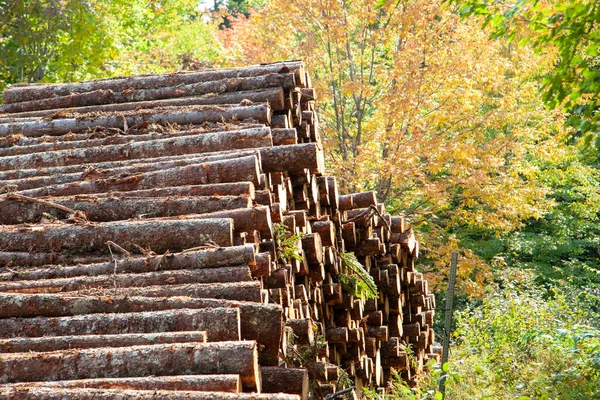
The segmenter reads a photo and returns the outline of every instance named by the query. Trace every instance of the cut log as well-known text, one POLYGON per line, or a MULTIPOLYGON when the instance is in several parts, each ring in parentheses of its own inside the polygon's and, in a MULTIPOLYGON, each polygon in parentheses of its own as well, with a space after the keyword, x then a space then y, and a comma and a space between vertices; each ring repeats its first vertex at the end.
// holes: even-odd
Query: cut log
MULTIPOLYGON (((230 92, 241 90, 235 80, 240 78, 255 77, 271 74, 278 74, 293 73, 297 85, 304 86, 305 80, 304 69, 300 61, 292 61, 250 66, 242 68, 230 68, 179 73, 175 74, 149 75, 105 79, 76 83, 51 84, 39 85, 28 85, 24 86, 14 85, 6 89, 4 93, 4 103, 11 103, 69 95, 73 93, 82 93, 100 90, 124 91, 130 89, 151 89, 227 79, 232 79, 230 92)), ((216 94, 225 90, 217 90, 216 94)))
MULTIPOLYGON (((195 164, 231 160, 254 155, 260 159, 258 151, 254 149, 245 149, 212 153, 188 154, 181 155, 105 162, 85 164, 76 164, 64 166, 54 167, 0 171, 0 180, 23 180, 27 178, 31 180, 36 177, 40 179, 47 179, 47 181, 40 181, 45 185, 70 182, 78 180, 105 179, 112 177, 121 178, 120 174, 132 175, 133 174, 161 170, 195 164)), ((42 185, 33 186, 32 182, 23 186, 37 187, 42 185)), ((12 184, 19 185, 19 182, 8 182, 12 184)), ((28 181, 22 181, 23 185, 28 181)))
POLYGON ((149 272, 145 273, 101 275, 95 276, 86 276, 52 279, 0 282, 0 291, 10 293, 50 293, 69 292, 92 288, 103 289, 134 287, 142 287, 154 285, 172 285, 241 282, 252 281, 249 265, 205 269, 149 272))
POLYGON ((212 242, 220 246, 233 246, 233 220, 226 218, 214 219, 157 220, 118 222, 110 222, 80 225, 67 225, 53 224, 25 226, 21 225, 11 226, 1 226, 0 231, 0 248, 6 251, 17 251, 26 249, 30 251, 55 251, 59 249, 71 250, 77 252, 87 252, 93 250, 107 250, 107 242, 111 241, 132 252, 140 251, 137 247, 150 248, 157 252, 178 251, 203 245, 212 242))
POLYGON ((188 97, 178 97, 147 101, 138 101, 122 103, 105 103, 114 94, 109 90, 97 90, 93 92, 74 94, 11 104, 5 104, 2 108, 3 112, 10 113, 3 118, 11 117, 22 118, 51 116, 61 112, 61 108, 69 108, 69 111, 79 113, 96 113, 116 111, 127 111, 139 109, 145 109, 176 106, 207 105, 239 104, 248 102, 261 104, 267 103, 275 110, 284 110, 284 91, 282 87, 269 88, 234 92, 210 93, 188 97), (93 96, 103 96, 102 100, 93 100, 86 106, 83 102, 93 96), (16 110, 28 108, 33 111, 23 111, 15 112, 16 110), (37 104, 38 108, 31 108, 37 104))
POLYGON ((258 364, 256 343, 247 341, 232 342, 156 345, 107 348, 86 349, 36 353, 12 353, 0 355, 0 383, 52 381, 71 379, 81 379, 107 377, 124 377, 157 375, 200 374, 239 374, 245 390, 260 390, 261 385, 258 364))
POLYGON ((11 387, 22 387, 32 388, 36 387, 55 388, 80 388, 103 389, 136 390, 165 390, 188 391, 215 391, 233 393, 238 393, 241 389, 241 384, 239 375, 231 375, 223 374, 221 375, 192 375, 141 377, 121 378, 104 378, 60 381, 30 382, 26 383, 7 384, 0 386, 0 390, 6 390, 11 387))
POLYGON ((198 125, 208 122, 217 122, 250 120, 250 121, 269 124, 271 112, 269 105, 256 105, 254 106, 234 106, 230 107, 200 106, 192 106, 185 109, 164 110, 138 110, 134 112, 124 112, 95 118, 92 114, 75 114, 70 118, 50 120, 29 121, 18 123, 8 123, 0 124, 0 137, 18 134, 35 137, 46 135, 57 136, 66 134, 83 132, 96 127, 119 129, 126 126, 134 129, 152 124, 166 125, 173 124, 183 125, 194 124, 198 125), (124 113, 131 113, 127 117, 124 113))
POLYGON ((139 390, 104 389, 94 389, 66 388, 62 389, 42 387, 27 387, 27 385, 20 385, 9 389, 0 389, 0 396, 5 396, 12 400, 62 400, 66 399, 75 400, 140 400, 144 399, 161 400, 300 400, 300 396, 282 393, 272 394, 242 393, 213 392, 154 390, 145 391, 139 390))
POLYGON ((114 334, 106 335, 60 336, 50 336, 35 338, 26 338, 20 337, 9 339, 0 339, 0 353, 6 353, 33 352, 42 352, 64 350, 75 348, 120 347, 140 345, 146 345, 176 343, 199 342, 206 342, 206 332, 200 331, 180 331, 182 332, 140 333, 114 334))
POLYGON ((110 274, 135 273, 142 273, 157 271, 227 267, 239 265, 250 265, 255 262, 255 245, 240 246, 219 248, 211 248, 200 250, 156 256, 129 258, 100 263, 73 265, 75 266, 47 265, 40 269, 24 268, 16 261, 12 272, 0 274, 0 280, 33 280, 63 278, 68 278, 80 276, 92 276, 110 274))
POLYGON ((282 129, 281 128, 277 129, 272 129, 273 145, 294 145, 298 143, 297 132, 295 128, 282 129))
POLYGON ((193 309, 220 308, 224 307, 239 308, 240 312, 242 338, 246 340, 255 340, 260 344, 277 353, 283 328, 282 323, 282 308, 277 305, 266 305, 252 302, 217 299, 207 299, 184 297, 139 297, 102 295, 98 296, 84 296, 73 294, 37 294, 33 295, 13 294, 0 294, 0 318, 29 317, 41 316, 50 317, 68 316, 103 313, 119 313, 168 310, 186 308, 193 309))
MULTIPOLYGON (((258 206, 251 208, 243 208, 203 214, 201 218, 215 218, 219 219, 224 218, 231 218, 234 222, 234 227, 236 232, 242 232, 259 231, 263 239, 269 240, 273 238, 273 225, 271 219, 271 212, 268 206, 258 206)), ((193 215, 188 218, 195 218, 193 215)), ((189 217, 181 217, 185 219, 189 217)))
POLYGON ((81 194, 106 193, 112 191, 123 191, 142 190, 187 185, 199 185, 221 183, 246 182, 258 183, 260 172, 259 160, 253 155, 234 159, 197 164, 129 176, 121 178, 105 179, 69 183, 21 191, 20 194, 32 197, 53 196, 67 196, 81 194))
POLYGON ((205 331, 208 341, 240 340, 240 317, 238 308, 207 308, 205 309, 185 309, 132 313, 98 314, 58 317, 16 318, 0 319, 0 335, 5 338, 28 337, 59 336, 122 334, 131 333, 150 333, 180 331, 205 331))
POLYGON ((308 398, 309 390, 309 382, 307 369, 301 368, 290 368, 268 367, 261 367, 260 369, 262 377, 262 389, 264 393, 287 393, 300 395, 303 400, 308 398))
POLYGON ((17 169, 26 166, 30 168, 40 168, 100 162, 150 158, 162 156, 218 152, 232 150, 273 146, 270 128, 256 128, 233 131, 228 131, 184 136, 130 143, 71 149, 10 156, 0 158, 0 170, 6 170, 17 169))
POLYGON ((270 148, 263 148, 259 149, 261 154, 263 171, 268 172, 282 172, 287 171, 291 173, 295 173, 304 172, 304 169, 309 169, 312 174, 323 174, 325 170, 324 158, 322 146, 317 143, 302 144, 283 146, 277 146, 270 148))
MULTIPOLYGON (((209 299, 220 299, 244 301, 250 301, 262 303, 265 301, 265 296, 262 290, 261 282, 256 281, 251 282, 199 284, 156 286, 151 286, 143 288, 120 288, 116 293, 120 295, 136 296, 159 297, 182 296, 209 299)), ((75 295, 88 295, 96 293, 98 291, 83 291, 79 292, 69 292, 75 295)))
MULTIPOLYGON (((113 221, 138 218, 166 217, 182 215, 210 213, 218 211, 252 207, 252 200, 248 197, 235 197, 231 196, 209 197, 163 197, 141 198, 94 198, 89 196, 76 199, 48 198, 49 202, 74 210, 83 212, 89 221, 113 221)), ((0 224, 37 223, 48 214, 55 216, 60 219, 68 218, 70 213, 47 205, 47 203, 27 201, 9 195, 3 199, 0 198, 0 224)))

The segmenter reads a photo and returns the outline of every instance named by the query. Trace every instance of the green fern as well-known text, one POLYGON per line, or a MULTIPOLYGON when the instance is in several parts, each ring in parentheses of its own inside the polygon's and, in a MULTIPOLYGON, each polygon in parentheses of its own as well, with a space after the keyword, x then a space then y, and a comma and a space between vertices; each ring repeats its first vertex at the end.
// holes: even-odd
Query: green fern
POLYGON ((373 279, 360 263, 357 259, 353 252, 348 253, 341 253, 340 255, 342 262, 342 270, 340 274, 338 274, 338 280, 342 286, 343 289, 354 296, 363 299, 374 299, 378 298, 378 289, 373 279))
POLYGON ((274 232, 275 240, 278 246, 278 257, 281 262, 286 263, 293 259, 300 261, 303 259, 300 253, 300 250, 297 243, 302 237, 302 235, 294 233, 293 235, 284 224, 274 224, 274 232))

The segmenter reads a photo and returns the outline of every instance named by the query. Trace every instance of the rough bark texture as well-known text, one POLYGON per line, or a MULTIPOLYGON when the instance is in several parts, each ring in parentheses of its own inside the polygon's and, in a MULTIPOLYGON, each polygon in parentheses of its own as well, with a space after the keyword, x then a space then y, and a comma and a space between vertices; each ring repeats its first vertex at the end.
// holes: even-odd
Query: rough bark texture
POLYGON ((269 105, 259 105, 255 106, 224 107, 206 106, 193 106, 186 110, 169 111, 163 110, 143 110, 128 116, 118 114, 114 115, 96 117, 76 114, 71 118, 8 123, 0 124, 0 137, 18 134, 35 137, 46 135, 54 136, 87 131, 96 127, 120 129, 125 126, 129 128, 138 128, 153 124, 166 125, 170 124, 187 125, 191 124, 197 125, 209 122, 217 122, 250 120, 254 122, 269 123, 271 111, 269 105))
POLYGON ((181 332, 145 333, 134 333, 102 335, 62 336, 51 337, 27 338, 20 337, 9 339, 0 339, 0 353, 37 352, 43 352, 81 348, 112 347, 118 347, 174 343, 200 342, 206 342, 206 332, 199 331, 181 332))
POLYGON ((174 296, 170 297, 142 297, 105 294, 96 296, 85 296, 74 294, 0 294, 0 318, 31 317, 39 316, 52 317, 105 313, 119 313, 170 310, 186 308, 191 309, 220 308, 224 307, 239 308, 240 312, 242 340, 255 340, 268 351, 277 354, 281 339, 283 327, 282 322, 282 309, 280 305, 267 305, 254 302, 207 298, 207 299, 174 296))
POLYGON ((150 377, 114 378, 105 378, 59 381, 33 382, 26 383, 8 384, 0 386, 0 390, 6 390, 10 387, 23 387, 32 388, 36 387, 55 388, 81 388, 104 389, 135 390, 166 390, 189 391, 213 391, 233 393, 238 393, 241 389, 241 384, 239 375, 224 375, 189 375, 150 377))
POLYGON ((129 287, 142 287, 154 285, 174 285, 204 283, 222 283, 251 281, 252 279, 249 266, 245 265, 216 268, 191 270, 164 271, 128 274, 119 274, 73 277, 65 278, 4 282, 0 282, 0 291, 14 293, 51 293, 68 292, 94 288, 99 288, 109 289, 129 287))
MULTIPOLYGON (((68 95, 74 93, 83 93, 98 90, 104 90, 123 91, 129 89, 150 89, 196 83, 248 77, 257 77, 270 74, 279 74, 292 73, 301 85, 305 82, 304 71, 300 61, 276 63, 239 68, 233 68, 173 74, 153 75, 106 79, 76 83, 19 86, 14 85, 4 91, 4 103, 12 103, 68 95)), ((243 90, 238 87, 234 87, 229 91, 243 90)))
MULTIPOLYGON (((89 196, 87 198, 73 199, 51 198, 47 199, 51 202, 84 213, 89 221, 113 221, 138 218, 164 217, 191 214, 200 214, 235 209, 251 207, 253 203, 249 197, 222 196, 216 197, 167 197, 141 198, 114 198, 110 197, 96 198, 89 196)), ((0 200, 0 224, 37 223, 48 213, 62 219, 67 218, 70 213, 39 203, 34 203, 9 197, 0 200)))
MULTIPOLYGON (((0 172, 0 180, 9 179, 13 180, 30 178, 49 179, 45 181, 41 181, 43 185, 48 185, 76 181, 76 180, 107 179, 112 177, 121 178, 121 174, 130 175, 138 173, 161 170, 194 164, 231 160, 254 155, 260 158, 259 152, 249 149, 211 153, 189 154, 173 156, 137 159, 86 164, 77 164, 65 166, 34 169, 6 170, 0 172)), ((20 182, 9 182, 14 185, 20 182)))
POLYGON ((119 260, 92 264, 82 264, 70 266, 56 265, 47 265, 42 268, 30 268, 15 262, 12 268, 14 272, 7 272, 0 274, 0 281, 11 280, 33 280, 63 278, 70 278, 80 276, 93 276, 109 274, 142 273, 157 271, 227 267, 239 265, 248 265, 255 262, 255 245, 245 245, 241 246, 218 248, 210 248, 182 253, 177 253, 154 256, 133 258, 131 257, 119 260))
POLYGON ((315 143, 302 144, 285 146, 279 146, 268 148, 259 148, 262 159, 262 167, 265 172, 280 172, 287 171, 291 173, 303 172, 305 169, 309 169, 311 173, 317 174, 321 174, 325 172, 324 156, 322 148, 319 144, 315 143))
POLYGON ((247 182, 258 183, 260 170, 259 162, 256 156, 248 156, 235 159, 196 164, 129 176, 121 178, 103 179, 62 184, 21 191, 20 194, 33 197, 50 196, 66 196, 80 194, 104 193, 112 191, 120 191, 143 190, 185 185, 198 185, 220 183, 247 182))
POLYGON ((0 396, 5 396, 12 400, 20 400, 24 399, 33 400, 62 400, 66 399, 77 400, 138 400, 142 399, 163 400, 300 400, 300 396, 285 393, 269 394, 245 393, 207 392, 175 391, 140 391, 101 389, 71 389, 29 388, 23 384, 14 388, 8 389, 0 389, 0 396))
POLYGON ((140 159, 194 153, 206 153, 259 147, 272 145, 272 140, 270 128, 258 128, 232 131, 209 133, 122 144, 99 146, 85 148, 61 150, 4 157, 0 158, 0 169, 5 170, 15 169, 26 165, 30 168, 41 168, 48 167, 133 159, 140 159))
POLYGON ((227 342, 159 345, 88 349, 35 353, 12 353, 0 355, 0 383, 52 381, 71 379, 80 379, 106 377, 120 377, 185 374, 239 374, 242 381, 243 387, 248 390, 260 389, 260 376, 258 368, 256 342, 240 341, 242 342, 227 342))
POLYGON ((97 223, 81 225, 77 224, 71 225, 51 224, 28 226, 21 225, 0 227, 0 247, 6 251, 17 251, 25 248, 31 251, 54 251, 58 249, 70 250, 81 253, 93 250, 106 250, 108 240, 113 242, 124 248, 134 252, 139 251, 137 247, 150 248, 157 252, 184 250, 212 242, 220 246, 232 246, 233 220, 225 218, 213 219, 159 220, 97 223))
MULTIPOLYGON (((118 289, 116 294, 122 295, 154 297, 185 296, 209 299, 221 299, 245 301, 263 302, 264 298, 260 282, 256 281, 250 282, 207 284, 170 285, 164 286, 152 286, 141 288, 122 288, 118 289)), ((78 294, 88 295, 93 293, 93 291, 82 291, 78 294)), ((71 292, 75 294, 79 292, 71 292)))
POLYGON ((97 314, 60 317, 10 318, 0 320, 0 335, 5 338, 28 337, 59 336, 118 334, 135 333, 149 333, 179 331, 205 331, 208 341, 240 340, 240 317, 238 308, 207 308, 205 309, 188 309, 142 312, 136 313, 97 314))
POLYGON ((289 129, 272 129, 273 145, 277 146, 282 145, 294 145, 298 143, 298 138, 297 131, 294 127, 289 129))
POLYGON ((264 128, 264 124, 244 124, 240 125, 228 124, 219 124, 213 127, 210 126, 191 129, 176 129, 179 127, 173 127, 155 132, 147 133, 127 134, 121 131, 110 132, 106 131, 98 137, 93 133, 89 135, 71 134, 56 137, 54 136, 46 136, 38 138, 33 138, 21 136, 19 140, 15 141, 11 146, 0 148, 0 156, 13 156, 23 154, 28 154, 37 153, 45 151, 53 151, 111 145, 124 144, 134 142, 142 142, 152 140, 165 139, 177 137, 228 131, 236 131, 245 129, 264 128), (54 139, 56 140, 48 140, 48 138, 54 139))
POLYGON ((278 393, 282 392, 300 395, 302 399, 308 399, 309 386, 308 371, 305 369, 270 367, 261 367, 262 383, 262 388, 265 393, 278 393))
POLYGON ((271 219, 271 213, 269 207, 263 206, 259 206, 252 208, 244 208, 215 212, 206 214, 202 214, 202 218, 231 218, 234 222, 234 230, 237 232, 241 232, 260 231, 262 238, 267 239, 273 238, 273 225, 271 219))
POLYGON ((82 113, 124 111, 173 106, 239 104, 245 101, 255 103, 268 103, 275 110, 284 110, 284 91, 282 87, 269 88, 234 92, 210 93, 188 97, 181 97, 147 101, 140 101, 120 103, 105 103, 114 96, 112 91, 101 89, 93 92, 83 93, 75 93, 69 95, 10 104, 5 104, 0 110, 9 114, 5 117, 17 117, 21 118, 49 116, 61 112, 63 108, 68 108, 73 112, 82 113), (88 101, 94 96, 103 97, 99 100, 88 101), (27 109, 32 111, 23 111, 27 109))

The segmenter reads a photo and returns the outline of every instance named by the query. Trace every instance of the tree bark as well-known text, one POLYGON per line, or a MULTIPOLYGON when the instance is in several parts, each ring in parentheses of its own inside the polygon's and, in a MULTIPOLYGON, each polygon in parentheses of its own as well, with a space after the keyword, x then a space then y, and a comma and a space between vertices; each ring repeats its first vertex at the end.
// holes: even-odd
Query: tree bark
MULTIPOLYGON (((51 202, 74 210, 83 212, 89 221, 113 221, 139 218, 166 217, 182 215, 211 213, 221 210, 228 210, 252 207, 252 200, 248 197, 221 196, 209 197, 160 197, 138 198, 114 198, 110 197, 95 198, 91 197, 76 199, 51 198, 45 199, 51 202)), ((65 211, 56 209, 40 203, 34 203, 13 198, 9 196, 0 200, 0 224, 38 223, 47 213, 53 215, 60 219, 68 218, 69 213, 65 211)))
MULTIPOLYGON (((83 93, 98 90, 124 91, 130 89, 151 89, 227 79, 258 77, 270 74, 279 74, 292 73, 298 85, 303 86, 305 82, 304 67, 300 61, 286 62, 252 66, 241 68, 231 68, 171 74, 151 75, 106 79, 75 83, 18 86, 14 85, 6 89, 4 93, 4 103, 11 103, 41 99, 68 95, 74 93, 83 93)), ((232 91, 243 90, 238 87, 232 87, 232 91)))
POLYGON ((7 170, 22 168, 41 168, 133 159, 142 159, 168 156, 173 155, 207 153, 260 147, 273 145, 270 128, 259 128, 255 129, 244 129, 236 131, 227 131, 184 136, 138 142, 74 149, 62 150, 3 157, 0 158, 0 169, 7 170))
POLYGON ((246 245, 232 247, 212 248, 187 252, 145 257, 130 258, 91 264, 81 264, 72 266, 54 265, 46 265, 41 268, 32 268, 28 266, 24 266, 17 262, 12 266, 13 272, 5 272, 0 275, 0 281, 17 280, 33 280, 67 278, 82 276, 93 276, 109 274, 138 273, 144 273, 156 271, 215 268, 242 265, 250 265, 256 261, 254 245, 246 245))
POLYGON ((156 285, 172 285, 218 283, 240 282, 251 281, 252 277, 248 265, 193 270, 193 269, 126 274, 118 274, 74 277, 66 278, 0 282, 0 291, 12 293, 51 293, 68 292, 94 288, 99 289, 134 287, 142 287, 156 285))
POLYGON ((282 172, 287 171, 291 173, 303 173, 305 169, 309 169, 312 174, 323 174, 325 170, 324 158, 322 146, 317 143, 302 144, 282 146, 277 146, 269 148, 263 148, 259 149, 261 153, 263 172, 282 172))
MULTIPOLYGON (((104 378, 58 381, 33 382, 12 384, 7 384, 0 386, 0 390, 6 390, 11 387, 20 387, 35 388, 39 387, 52 388, 80 388, 103 389, 136 390, 165 390, 188 391, 212 391, 234 393, 240 392, 241 386, 239 375, 224 375, 190 375, 168 376, 139 377, 123 378, 104 378)), ((171 333, 168 335, 175 335, 175 333, 171 333)))
POLYGON ((155 252, 179 251, 212 242, 219 246, 232 246, 233 236, 233 220, 225 218, 215 219, 158 220, 96 223, 83 225, 67 225, 53 224, 29 226, 0 226, 0 248, 6 251, 46 251, 69 250, 81 253, 97 250, 106 250, 108 240, 132 252, 139 251, 135 245, 145 248, 152 248, 155 252))
MULTIPOLYGON (((256 340, 268 352, 277 356, 281 341, 283 326, 281 305, 267 305, 254 302, 207 298, 175 297, 137 297, 118 295, 84 296, 72 293, 64 294, 0 294, 0 318, 29 317, 41 316, 52 317, 105 313, 119 313, 168 310, 185 308, 190 309, 205 309, 226 307, 231 308, 239 308, 240 314, 242 340, 256 340)), ((258 286, 255 282, 252 286, 258 286)))
POLYGON ((260 374, 258 368, 256 342, 232 342, 178 344, 87 349, 40 353, 14 353, 0 355, 0 383, 6 383, 22 381, 31 382, 108 377, 125 377, 136 376, 194 374, 239 374, 245 390, 260 390, 260 374))
POLYGON ((204 309, 188 309, 127 313, 105 314, 94 314, 74 316, 55 317, 17 318, 0 319, 0 334, 3 338, 61 336, 101 335, 138 333, 151 333, 181 331, 205 331, 208 342, 235 340, 240 340, 240 317, 238 308, 208 308, 204 309))
POLYGON ((269 367, 261 367, 262 383, 263 392, 268 393, 281 393, 281 392, 300 395, 302 399, 307 399, 309 392, 309 379, 307 370, 303 368, 291 368, 269 367))
MULTIPOLYGON (((273 239, 273 225, 271 219, 271 212, 268 206, 258 206, 251 208, 243 208, 203 214, 201 218, 231 218, 234 222, 234 232, 243 232, 260 231, 261 237, 268 240, 273 239)), ((187 219, 187 216, 182 216, 181 218, 187 219)), ((189 218, 196 218, 193 216, 189 216, 189 218)))
POLYGON ((277 146, 282 145, 293 145, 298 144, 297 132, 295 128, 283 129, 279 128, 272 129, 273 145, 277 146))
POLYGON ((254 103, 269 103, 273 110, 284 110, 284 91, 282 87, 273 87, 253 90, 217 93, 208 93, 191 97, 179 97, 156 100, 118 103, 108 101, 115 97, 113 91, 100 89, 92 92, 82 93, 74 93, 69 95, 9 104, 5 104, 0 111, 10 113, 3 118, 25 118, 50 116, 60 112, 67 107, 72 112, 83 113, 121 111, 176 106, 238 104, 247 101, 254 103), (95 100, 94 95, 101 98, 95 100))
POLYGON ((160 400, 301 400, 300 396, 282 393, 271 394, 243 393, 209 392, 185 391, 171 391, 167 390, 153 391, 100 389, 81 389, 75 388, 55 389, 44 387, 28 387, 28 385, 20 385, 10 389, 0 389, 0 396, 5 396, 12 400, 62 400, 66 399, 75 400, 139 400, 143 399, 160 400))
POLYGON ((96 117, 92 114, 74 114, 68 118, 49 120, 43 119, 35 121, 16 122, 0 124, 0 137, 5 137, 10 135, 21 134, 25 136, 37 137, 46 135, 58 136, 70 133, 80 133, 96 127, 119 129, 127 128, 139 129, 151 124, 167 125, 171 124, 186 125, 198 125, 209 122, 230 122, 247 120, 262 123, 269 124, 271 112, 269 105, 254 105, 252 106, 234 106, 230 107, 216 106, 193 106, 182 109, 166 110, 168 109, 142 110, 126 112, 116 112, 112 115, 96 117))
POLYGON ((111 178, 116 179, 132 175, 204 163, 233 160, 249 156, 259 157, 259 153, 254 150, 243 150, 201 154, 196 154, 127 160, 121 161, 112 161, 88 164, 77 164, 65 166, 29 169, 0 171, 0 179, 4 181, 5 185, 15 185, 24 189, 88 180, 107 179, 111 178))
MULTIPOLYGON (((264 297, 260 281, 252 281, 250 282, 228 283, 198 284, 155 286, 151 286, 143 288, 121 288, 116 290, 116 294, 121 295, 155 297, 186 296, 208 299, 219 299, 245 301, 251 301, 260 303, 264 303, 264 297)), ((77 292, 67 292, 75 295, 88 295, 97 293, 97 291, 89 290, 77 292)))
POLYGON ((202 331, 181 331, 177 332, 165 332, 113 334, 101 334, 70 336, 51 336, 32 338, 27 338, 19 337, 8 339, 0 339, 0 352, 5 353, 40 352, 67 350, 75 348, 118 347, 174 343, 203 342, 207 342, 206 332, 202 331))
POLYGON ((52 196, 68 196, 82 194, 106 193, 112 191, 124 191, 143 190, 188 185, 200 185, 224 183, 250 182, 254 184, 258 184, 260 172, 260 165, 256 155, 233 159, 196 164, 128 176, 121 178, 112 178, 68 183, 20 191, 22 195, 33 197, 52 196))

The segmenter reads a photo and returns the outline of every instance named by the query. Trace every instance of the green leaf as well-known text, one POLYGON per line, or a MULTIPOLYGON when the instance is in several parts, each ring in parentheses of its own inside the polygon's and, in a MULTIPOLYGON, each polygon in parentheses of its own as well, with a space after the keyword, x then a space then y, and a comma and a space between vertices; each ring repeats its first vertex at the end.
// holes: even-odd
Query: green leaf
POLYGON ((442 370, 447 373, 448 371, 449 373, 449 363, 447 362, 442 365, 442 370))

